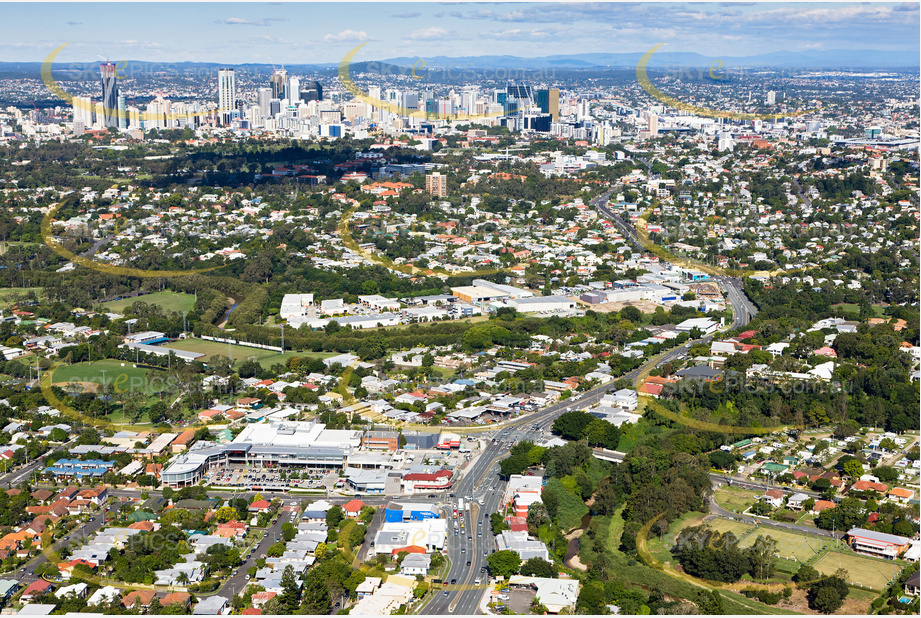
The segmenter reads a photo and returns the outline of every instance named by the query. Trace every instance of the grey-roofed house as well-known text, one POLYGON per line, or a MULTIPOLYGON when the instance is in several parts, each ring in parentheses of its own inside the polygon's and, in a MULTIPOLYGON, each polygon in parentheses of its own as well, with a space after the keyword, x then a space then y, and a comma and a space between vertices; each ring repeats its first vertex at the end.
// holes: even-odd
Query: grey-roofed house
POLYGON ((222 615, 228 606, 230 600, 225 597, 216 595, 215 596, 205 597, 194 607, 192 614, 195 615, 222 615))

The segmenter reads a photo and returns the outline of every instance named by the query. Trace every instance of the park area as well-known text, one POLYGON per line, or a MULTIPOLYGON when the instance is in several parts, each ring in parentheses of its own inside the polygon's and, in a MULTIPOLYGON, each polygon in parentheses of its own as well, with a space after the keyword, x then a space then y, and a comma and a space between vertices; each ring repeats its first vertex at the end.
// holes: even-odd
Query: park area
POLYGON ((101 360, 90 362, 85 362, 62 366, 55 371, 52 377, 52 385, 64 388, 70 383, 80 383, 84 388, 94 392, 100 392, 104 377, 106 384, 117 392, 123 392, 129 390, 152 395, 164 389, 166 376, 164 372, 158 370, 142 367, 136 367, 131 362, 112 360, 101 360))
POLYGON ((121 314, 136 302, 143 302, 150 305, 157 305, 166 312, 175 312, 179 313, 191 311, 194 307, 195 299, 195 295, 167 291, 163 291, 104 303, 104 307, 109 311, 121 314))
MULTIPOLYGON (((798 566, 820 556, 812 565, 822 574, 833 575, 840 567, 848 571, 847 580, 849 584, 875 590, 883 590, 890 580, 898 575, 904 565, 851 553, 842 546, 842 551, 834 551, 834 539, 797 533, 768 526, 757 526, 719 517, 708 520, 707 525, 714 530, 724 533, 731 532, 738 538, 741 549, 752 546, 759 535, 772 537, 777 542, 777 553, 783 568, 789 572, 797 570, 798 566)), ((667 546, 655 547, 654 541, 658 539, 650 538, 650 549, 659 549, 661 554, 656 556, 661 559, 670 557, 665 553, 667 546)))
POLYGON ((821 573, 827 575, 833 575, 840 567, 848 571, 848 583, 877 590, 881 590, 885 588, 890 580, 898 575, 904 564, 847 553, 832 551, 818 559, 813 566, 821 573))

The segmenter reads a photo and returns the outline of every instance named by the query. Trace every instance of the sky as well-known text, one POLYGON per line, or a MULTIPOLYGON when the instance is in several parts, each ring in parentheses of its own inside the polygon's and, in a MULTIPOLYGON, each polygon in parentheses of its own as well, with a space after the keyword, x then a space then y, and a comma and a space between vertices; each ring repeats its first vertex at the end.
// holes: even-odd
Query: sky
POLYGON ((510 55, 525 57, 594 52, 643 52, 664 41, 663 51, 744 56, 781 51, 833 50, 838 49, 919 50, 919 3, 762 3, 740 2, 698 3, 562 3, 550 2, 472 3, 455 2, 301 3, 130 3, 3 3, 0 61, 42 61, 53 49, 70 41, 55 62, 91 62, 102 58, 167 62, 268 63, 278 64, 337 63, 355 46, 368 42, 354 60, 379 60, 401 56, 455 56, 510 55))

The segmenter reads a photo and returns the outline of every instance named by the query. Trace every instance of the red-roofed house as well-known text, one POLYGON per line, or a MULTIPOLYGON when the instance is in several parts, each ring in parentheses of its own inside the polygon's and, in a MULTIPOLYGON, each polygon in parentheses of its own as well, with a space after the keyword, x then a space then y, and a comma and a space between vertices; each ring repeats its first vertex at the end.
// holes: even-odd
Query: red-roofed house
POLYGON ((827 509, 836 507, 836 504, 834 502, 825 500, 817 500, 812 508, 811 512, 817 514, 827 509))
POLYGON ((357 518, 364 504, 361 500, 353 499, 343 505, 343 510, 346 516, 350 518, 357 518))
POLYGON ((122 605, 127 608, 132 608, 138 606, 145 609, 149 607, 153 599, 156 595, 155 591, 151 590, 135 590, 126 594, 122 599, 122 605))
POLYGON ((870 481, 857 481, 851 485, 850 490, 853 491, 873 491, 879 493, 887 492, 889 488, 887 485, 870 481))
POLYGON ((651 396, 655 398, 659 397, 663 389, 664 385, 660 384, 653 384, 646 382, 641 385, 637 391, 641 394, 651 396))
POLYGON ((249 512, 254 512, 263 513, 268 512, 271 505, 269 502, 263 499, 254 502, 250 504, 248 508, 249 512))
POLYGON ((253 607, 249 607, 242 610, 241 615, 262 615, 262 609, 253 607))
POLYGON ((180 605, 187 608, 191 605, 191 594, 184 592, 174 592, 167 595, 161 600, 161 604, 164 608, 170 605, 180 605))
POLYGON ((29 601, 36 597, 38 597, 49 592, 53 589, 53 585, 49 582, 42 579, 34 582, 27 587, 20 598, 23 601, 29 601))
POLYGON ((252 595, 251 599, 253 607, 258 608, 262 608, 264 604, 273 598, 277 596, 276 592, 265 591, 261 591, 252 595))
POLYGON ((247 530, 247 526, 244 522, 236 521, 231 521, 226 523, 217 525, 216 535, 225 538, 236 538, 245 536, 247 530))
POLYGON ((837 358, 837 354, 835 350, 829 346, 825 346, 814 351, 814 355, 828 357, 833 358, 837 358))
POLYGON ((765 492, 760 498, 760 500, 768 503, 775 508, 782 506, 784 493, 778 489, 773 489, 765 492))
POLYGON ((914 496, 915 492, 911 490, 899 487, 895 487, 888 491, 887 495, 890 500, 905 503, 911 500, 914 496))

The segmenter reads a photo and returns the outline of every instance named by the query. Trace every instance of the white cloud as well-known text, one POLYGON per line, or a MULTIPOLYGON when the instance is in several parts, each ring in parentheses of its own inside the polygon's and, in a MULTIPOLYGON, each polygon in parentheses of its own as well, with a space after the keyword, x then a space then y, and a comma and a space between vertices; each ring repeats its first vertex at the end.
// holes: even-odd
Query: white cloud
POLYGON ((324 37, 324 41, 329 42, 360 42, 374 40, 364 31, 358 31, 347 29, 335 34, 328 34, 324 37))
POLYGON ((452 34, 443 28, 439 27, 428 27, 430 28, 417 29, 405 37, 410 40, 438 40, 448 38, 452 34))
POLYGON ((258 20, 253 20, 237 17, 229 17, 224 19, 218 19, 215 23, 227 25, 243 25, 263 27, 267 27, 273 22, 288 21, 288 18, 276 17, 265 18, 258 20))

